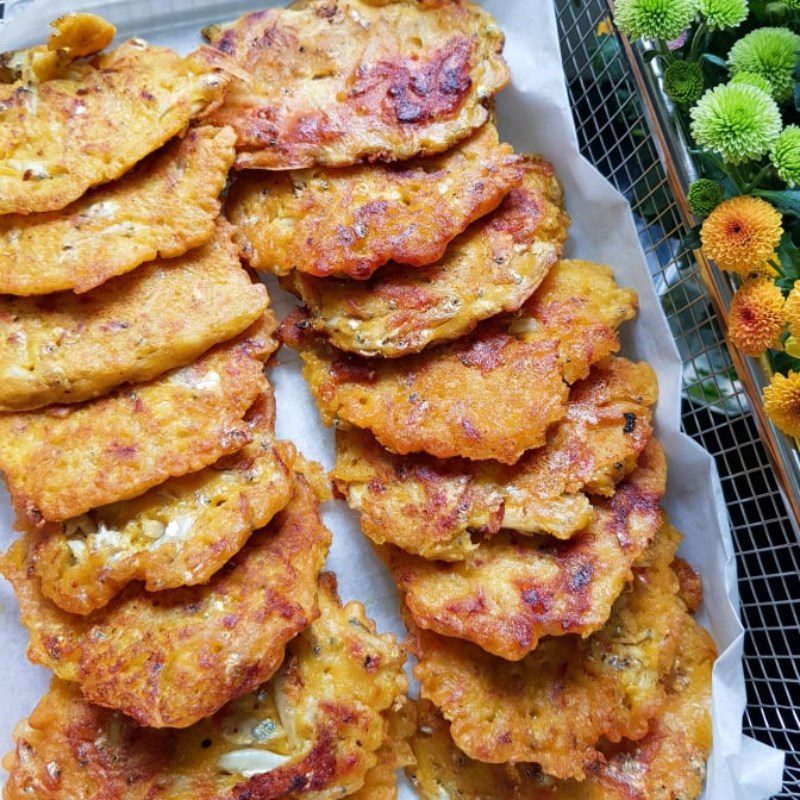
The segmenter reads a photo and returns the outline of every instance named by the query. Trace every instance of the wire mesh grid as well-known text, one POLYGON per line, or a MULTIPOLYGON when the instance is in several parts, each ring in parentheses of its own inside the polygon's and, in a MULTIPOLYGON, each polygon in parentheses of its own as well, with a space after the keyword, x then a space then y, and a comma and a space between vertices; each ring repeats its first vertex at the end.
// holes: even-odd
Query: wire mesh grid
POLYGON ((800 595, 800 549, 781 493, 749 409, 747 397, 737 381, 715 313, 691 254, 680 244, 686 232, 678 206, 674 200, 631 68, 615 37, 606 0, 556 0, 559 30, 572 107, 582 151, 631 202, 643 245, 671 327, 684 359, 683 428, 715 456, 720 472, 738 556, 743 619, 747 632, 744 663, 748 692, 745 727, 748 734, 788 752, 782 798, 800 798, 800 621, 797 600, 800 595))
MULTIPOLYGON (((603 41, 614 41, 605 0, 556 0, 562 53, 581 150, 630 201, 639 224, 639 233, 672 329, 685 359, 683 427, 715 456, 719 468, 737 550, 743 619, 747 632, 744 663, 749 697, 744 726, 749 734, 788 752, 782 798, 800 798, 800 623, 796 598, 800 596, 800 550, 783 500, 748 407, 748 403, 725 352, 724 339, 690 253, 680 245, 685 230, 672 195, 628 61, 618 47, 602 47, 603 41)), ((0 23, 6 2, 0 0, 0 23)))

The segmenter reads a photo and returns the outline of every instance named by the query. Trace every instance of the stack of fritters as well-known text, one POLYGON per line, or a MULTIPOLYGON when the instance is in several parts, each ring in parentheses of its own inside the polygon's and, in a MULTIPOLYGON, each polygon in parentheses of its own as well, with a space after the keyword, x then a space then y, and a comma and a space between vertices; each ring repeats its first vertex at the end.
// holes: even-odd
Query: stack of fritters
POLYGON ((690 616, 703 594, 697 576, 675 556, 680 536, 662 516, 667 466, 651 425, 658 384, 650 366, 619 357, 618 328, 636 315, 637 298, 603 265, 562 258, 569 222, 553 167, 539 156, 514 153, 498 134, 492 99, 509 81, 501 33, 492 17, 468 0, 302 0, 205 30, 210 46, 184 59, 135 41, 92 59, 114 33, 94 17, 65 18, 48 45, 4 58, 9 125, 0 238, 0 285, 8 334, 1 340, 0 461, 25 533, 3 560, 31 634, 30 657, 57 673, 52 690, 17 731, 6 798, 275 800, 282 798, 389 800, 397 796, 395 769, 405 765, 421 798, 696 797, 709 747, 708 711, 713 644, 690 616), (318 578, 330 540, 318 514, 317 472, 274 436, 272 395, 262 368, 277 346, 265 293, 240 266, 240 254, 253 270, 274 273, 303 304, 281 323, 277 338, 302 352, 304 372, 325 421, 337 426, 336 494, 355 509, 398 584, 422 698, 416 709, 404 704, 403 656, 391 636, 379 636, 359 605, 340 606, 331 577, 318 578), (41 134, 56 125, 76 139, 80 155, 41 134), (219 219, 219 196, 230 166, 238 171, 219 219))
POLYGON ((0 569, 14 587, 30 637, 29 658, 56 673, 52 690, 16 732, 17 752, 7 757, 6 798, 216 798, 341 797, 374 787, 395 792, 395 767, 409 761, 410 748, 391 741, 406 690, 402 654, 393 637, 379 635, 359 604, 340 604, 332 575, 320 575, 332 539, 319 516, 319 502, 330 494, 320 470, 275 436, 275 404, 265 367, 279 346, 266 288, 241 264, 237 230, 221 213, 221 196, 237 154, 235 129, 211 120, 238 70, 221 54, 206 47, 185 58, 135 39, 104 53, 116 30, 101 18, 83 13, 58 19, 48 44, 0 57, 0 109, 0 463, 22 534, 0 561, 0 569))
MULTIPOLYGON (((285 11, 265 11, 208 32, 211 41, 251 73, 252 81, 239 80, 216 117, 237 129, 239 175, 225 209, 237 228, 241 251, 252 268, 276 274, 303 305, 282 322, 278 338, 301 352, 306 377, 325 421, 336 426, 338 460, 332 476, 337 494, 360 512, 363 530, 379 547, 400 589, 424 704, 420 714, 436 717, 437 753, 427 752, 423 726, 414 739, 416 785, 425 797, 535 797, 572 791, 609 797, 614 760, 669 726, 672 709, 685 701, 683 673, 691 676, 693 697, 706 697, 713 650, 690 618, 671 567, 679 538, 662 517, 667 465, 651 426, 658 385, 651 367, 619 357, 618 327, 636 314, 636 295, 616 284, 610 267, 561 258, 569 222, 553 167, 537 156, 515 154, 499 137, 490 99, 508 80, 495 24, 477 7, 461 2, 309 1, 285 11), (692 630, 703 644, 684 662, 678 644, 692 630), (475 758, 474 778, 446 772, 443 762, 465 763, 475 758), (362 55, 380 54, 379 67, 362 55), (524 789, 526 773, 539 778, 524 789)), ((666 777, 663 763, 641 759, 642 785, 662 780, 688 798, 699 792, 708 736, 699 721, 684 754, 691 752, 694 779, 666 777)))

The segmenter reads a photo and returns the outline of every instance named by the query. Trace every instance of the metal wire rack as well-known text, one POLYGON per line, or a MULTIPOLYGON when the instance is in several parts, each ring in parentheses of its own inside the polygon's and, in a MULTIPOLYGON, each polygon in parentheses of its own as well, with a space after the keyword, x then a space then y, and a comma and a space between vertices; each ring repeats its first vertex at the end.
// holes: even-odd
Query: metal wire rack
POLYGON ((630 200, 639 225, 640 238, 666 313, 684 359, 683 428, 717 458, 738 557, 743 622, 747 630, 744 667, 749 695, 744 729, 754 737, 788 752, 781 798, 800 798, 800 616, 797 599, 800 595, 800 549, 787 508, 752 417, 746 395, 736 378, 715 313, 691 253, 680 244, 686 232, 631 66, 609 23, 609 7, 606 0, 556 0, 562 55, 582 153, 630 200))
MULTIPOLYGON (((800 615, 796 598, 800 598, 800 548, 783 498, 751 414, 746 396, 736 379, 714 311, 691 253, 680 244, 685 232, 632 70, 622 49, 602 44, 614 41, 614 32, 606 24, 610 13, 606 0, 556 0, 560 36, 572 107, 582 151, 630 201, 639 224, 640 237, 673 332, 685 359, 683 427, 715 456, 720 472, 738 556, 743 621, 747 631, 744 668, 749 695, 744 728, 754 737, 788 752, 782 798, 800 798, 800 615)), ((0 25, 6 3, 0 0, 0 25)))

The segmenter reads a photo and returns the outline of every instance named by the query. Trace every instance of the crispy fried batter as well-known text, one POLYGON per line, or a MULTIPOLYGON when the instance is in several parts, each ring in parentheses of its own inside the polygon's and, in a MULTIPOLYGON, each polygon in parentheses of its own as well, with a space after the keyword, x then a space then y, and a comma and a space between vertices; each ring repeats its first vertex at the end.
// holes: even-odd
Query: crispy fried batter
POLYGON ((437 341, 450 340, 470 333, 480 321, 504 312, 516 311, 530 297, 560 257, 570 219, 561 211, 561 191, 550 164, 529 156, 523 163, 525 174, 523 185, 510 191, 496 213, 475 223, 452 243, 439 263, 425 269, 391 265, 368 282, 322 279, 294 273, 283 282, 305 302, 311 313, 312 327, 338 348, 367 356, 397 357, 416 352, 437 341))
POLYGON ((149 46, 139 40, 133 40, 89 62, 73 64, 65 76, 33 85, 20 80, 10 84, 0 84, 0 109, 4 116, 0 137, 0 214, 51 211, 61 209, 84 194, 92 186, 115 179, 186 127, 190 120, 220 102, 229 78, 198 55, 182 57, 167 49, 149 46))
POLYGON ((295 450, 290 443, 273 441, 274 401, 267 395, 257 413, 248 420, 253 441, 242 450, 201 471, 165 482, 137 498, 96 509, 82 516, 62 523, 52 523, 30 532, 29 549, 35 573, 41 581, 42 593, 66 611, 85 615, 105 605, 132 580, 144 581, 146 590, 155 591, 205 583, 242 547, 253 531, 266 525, 290 501, 292 489, 291 468, 295 461, 295 450))
POLYGON ((544 775, 538 766, 533 764, 493 765, 472 760, 456 748, 450 736, 447 723, 428 701, 419 702, 417 731, 411 740, 415 764, 407 770, 410 779, 422 800, 440 800, 444 796, 460 800, 676 800, 695 800, 702 790, 706 763, 711 747, 710 703, 711 699, 711 673, 716 654, 712 638, 690 616, 684 616, 678 635, 681 645, 675 667, 667 682, 667 696, 663 713, 653 722, 647 734, 637 742, 603 746, 605 761, 592 766, 586 781, 558 780, 544 775))
POLYGON ((190 130, 184 138, 175 140, 114 184, 95 190, 62 210, 32 216, 15 214, 0 217, 0 294, 35 295, 71 289, 85 292, 156 257, 173 258, 207 242, 214 233, 214 220, 220 209, 219 197, 234 157, 234 134, 230 128, 222 129, 206 126, 190 130))
POLYGON ((314 276, 347 276, 364 280, 388 260, 420 267, 442 258, 449 242, 475 220, 496 209, 508 191, 522 180, 523 173, 510 145, 501 145, 495 125, 487 123, 472 139, 441 156, 395 166, 359 166, 340 170, 322 168, 291 172, 252 172, 236 181, 227 204, 227 214, 239 228, 240 245, 251 266, 285 276, 294 269, 314 276))
POLYGON ((471 337, 443 347, 399 360, 370 360, 338 352, 321 342, 303 335, 306 324, 301 311, 283 321, 280 336, 285 343, 310 348, 303 351, 304 373, 327 425, 337 419, 372 431, 382 444, 398 454, 424 451, 441 458, 460 456, 473 459, 495 459, 504 463, 515 463, 525 450, 543 445, 548 427, 564 416, 568 389, 562 378, 554 342, 528 341, 506 334, 501 326, 489 322, 471 337))
POLYGON ((492 535, 502 528, 531 533, 544 532, 566 540, 592 520, 592 508, 586 493, 612 496, 617 482, 630 472, 651 436, 652 410, 657 394, 656 377, 649 365, 616 358, 596 367, 585 381, 576 383, 571 390, 566 414, 543 448, 526 453, 513 468, 490 462, 471 462, 460 459, 443 461, 424 455, 396 457, 380 446, 370 434, 356 429, 336 431, 337 461, 332 475, 338 494, 361 514, 362 531, 377 544, 391 543, 412 554, 453 562, 464 558, 477 547, 470 534, 492 535))
MULTIPOLYGON (((102 794, 104 800, 284 800, 333 800, 388 779, 384 755, 396 748, 395 711, 406 689, 402 653, 391 635, 379 635, 359 604, 349 603, 343 609, 329 581, 322 580, 319 594, 320 618, 288 645, 288 659, 272 681, 225 707, 218 715, 181 731, 143 729, 122 715, 88 705, 70 685, 57 681, 29 718, 15 730, 16 751, 4 760, 10 774, 5 800, 35 797, 45 800, 93 800, 102 794), (58 764, 58 776, 53 778, 50 763, 58 764)), ((374 800, 394 797, 377 793, 353 795, 374 800)))
POLYGON ((55 407, 0 416, 0 464, 18 514, 34 526, 70 519, 98 506, 135 497, 167 479, 199 470, 249 443, 251 434, 243 417, 252 404, 269 389, 262 364, 278 346, 273 337, 275 319, 269 311, 235 340, 218 345, 192 365, 171 372, 149 383, 123 388, 110 395, 80 405, 55 407))
POLYGON ((77 682, 87 701, 123 711, 142 724, 157 727, 185 727, 216 711, 230 700, 252 690, 273 675, 283 661, 285 644, 317 617, 316 580, 327 553, 331 535, 320 521, 317 497, 304 479, 297 477, 291 502, 267 527, 254 535, 236 557, 204 586, 188 587, 150 594, 133 585, 108 606, 85 618, 66 614, 42 596, 25 538, 14 544, 0 564, 3 574, 12 582, 20 604, 23 622, 30 631, 29 659, 51 668, 60 679, 77 682))
POLYGON ((98 53, 111 43, 116 33, 116 27, 99 16, 89 13, 69 13, 51 22, 52 32, 46 45, 39 45, 24 50, 0 53, 0 83, 13 83, 18 80, 27 85, 63 77, 76 59, 98 53))
POLYGON ((653 439, 639 466, 611 499, 595 502, 595 520, 568 542, 555 543, 548 537, 524 537, 505 532, 483 543, 464 560, 453 565, 409 555, 396 548, 387 549, 386 557, 415 625, 444 635, 465 639, 502 658, 517 661, 535 649, 541 637, 579 634, 584 637, 600 629, 607 622, 612 606, 627 583, 632 579, 632 566, 646 550, 659 529, 662 520, 660 502, 665 490, 666 472, 663 452, 653 439))
POLYGON ((647 733, 648 723, 663 711, 666 698, 664 679, 673 668, 687 609, 677 594, 678 582, 670 567, 680 535, 666 524, 653 544, 656 556, 650 559, 650 567, 637 569, 632 589, 621 595, 606 626, 585 640, 577 636, 547 637, 523 661, 509 662, 488 654, 472 644, 414 628, 410 646, 419 661, 414 673, 421 683, 421 696, 437 705, 451 723, 451 734, 458 747, 472 758, 497 764, 510 761, 537 762, 546 773, 561 778, 583 778, 588 768, 603 757, 597 746, 601 740, 639 739, 647 733))
POLYGON ((615 283, 612 268, 591 262, 576 260, 563 260, 550 271, 535 294, 524 306, 516 325, 516 330, 528 331, 535 335, 551 336, 558 339, 558 352, 564 368, 564 378, 570 384, 587 376, 592 364, 617 351, 620 345, 616 332, 623 322, 631 320, 637 312, 638 300, 636 293, 630 289, 622 289, 615 283))
POLYGON ((264 285, 254 282, 241 267, 230 225, 222 221, 212 242, 175 260, 152 262, 133 273, 113 280, 81 298, 69 292, 37 299, 0 297, 0 317, 4 335, 0 342, 0 410, 26 410, 54 403, 76 403, 102 395, 121 384, 148 381, 170 369, 190 363, 211 347, 242 332, 263 314, 269 302, 264 285))
POLYGON ((394 453, 426 452, 439 458, 491 459, 514 465, 525 451, 545 444, 548 429, 566 414, 567 383, 587 377, 591 365, 619 349, 616 327, 635 314, 636 294, 617 287, 609 268, 586 262, 563 261, 551 270, 539 290, 516 318, 485 321, 471 337, 428 351, 394 360, 370 359, 339 353, 311 334, 308 315, 299 310, 287 317, 281 325, 280 339, 301 351, 305 365, 304 374, 328 425, 335 420, 371 431, 382 444, 394 453))
POLYGON ((508 69, 501 55, 504 39, 494 19, 475 4, 458 0, 301 0, 285 9, 270 9, 249 14, 228 26, 215 26, 204 31, 214 46, 232 57, 251 74, 251 80, 234 79, 225 102, 212 118, 220 124, 231 124, 238 132, 237 168, 285 169, 317 165, 346 166, 366 158, 390 161, 443 152, 487 122, 489 100, 509 82, 508 69))

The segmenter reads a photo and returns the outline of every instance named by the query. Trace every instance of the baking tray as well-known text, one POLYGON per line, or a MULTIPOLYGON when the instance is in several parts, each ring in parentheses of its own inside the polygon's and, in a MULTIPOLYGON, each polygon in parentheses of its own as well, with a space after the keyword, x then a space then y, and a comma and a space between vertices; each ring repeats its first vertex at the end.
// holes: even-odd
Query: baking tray
POLYGON ((737 553, 743 623, 747 631, 744 664, 748 695, 744 732, 787 752, 782 798, 800 798, 800 594, 800 545, 797 538, 799 461, 792 445, 756 412, 764 374, 755 361, 744 362, 728 350, 718 309, 730 299, 730 284, 681 243, 690 225, 684 197, 685 185, 692 175, 684 144, 669 133, 668 111, 657 89, 657 80, 636 49, 610 26, 610 4, 602 0, 556 0, 562 56, 568 79, 571 105, 583 154, 630 200, 650 269, 684 361, 683 429, 714 455, 720 473, 737 553))
MULTIPOLYGON (((669 322, 684 357, 683 429, 716 456, 737 550, 743 621, 748 631, 744 663, 748 694, 744 730, 758 739, 788 752, 783 790, 777 797, 800 798, 800 670, 798 663, 800 624, 795 598, 800 596, 800 548, 796 536, 796 516, 790 512, 791 489, 785 493, 787 453, 778 453, 771 438, 771 462, 747 397, 747 391, 728 353, 714 300, 725 299, 718 288, 704 284, 704 268, 681 244, 688 225, 681 199, 681 176, 674 163, 675 153, 660 124, 663 118, 657 94, 651 93, 641 64, 631 47, 608 28, 609 7, 605 0, 556 0, 562 56, 569 83, 570 97, 582 151, 631 202, 654 281, 661 294, 669 322)), ((0 0, 0 21, 5 3, 0 0)))

